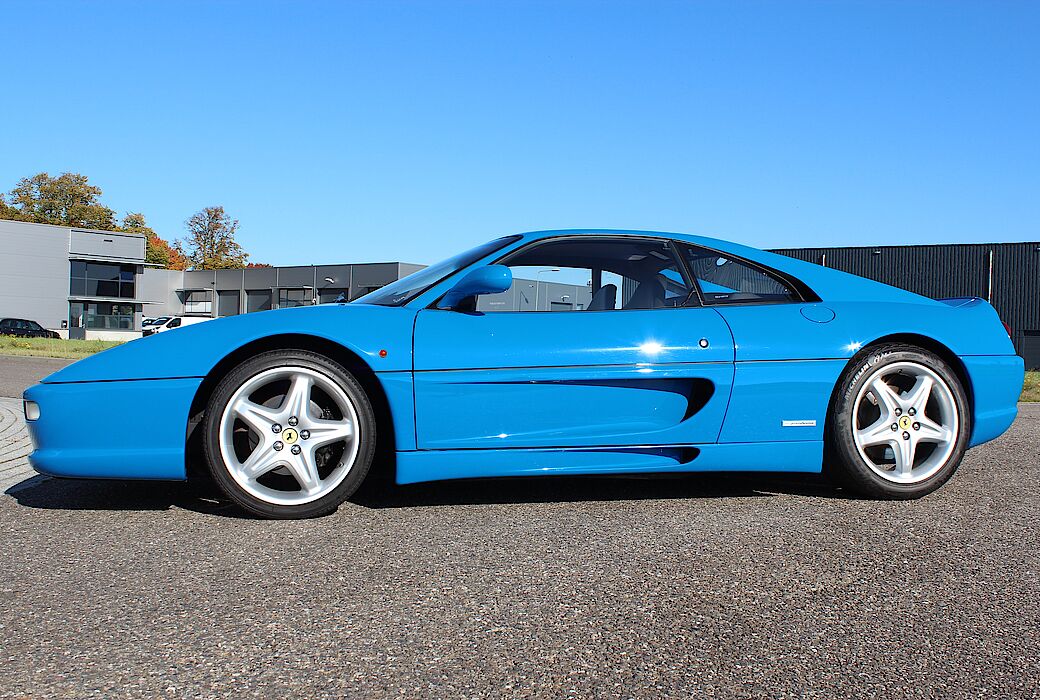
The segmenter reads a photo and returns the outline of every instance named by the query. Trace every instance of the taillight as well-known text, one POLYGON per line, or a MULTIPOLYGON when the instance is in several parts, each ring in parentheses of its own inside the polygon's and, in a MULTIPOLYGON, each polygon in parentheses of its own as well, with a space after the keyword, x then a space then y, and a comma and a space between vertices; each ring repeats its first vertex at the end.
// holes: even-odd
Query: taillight
POLYGON ((1014 337, 1013 336, 1011 327, 1005 322, 1002 321, 1002 324, 1007 333, 1009 337, 1010 338, 1014 337))

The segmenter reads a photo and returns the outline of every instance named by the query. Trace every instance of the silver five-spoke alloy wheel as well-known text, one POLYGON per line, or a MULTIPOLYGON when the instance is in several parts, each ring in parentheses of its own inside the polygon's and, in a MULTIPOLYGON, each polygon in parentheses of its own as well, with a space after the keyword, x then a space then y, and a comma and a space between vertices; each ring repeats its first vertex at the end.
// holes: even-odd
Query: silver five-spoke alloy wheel
POLYGON ((915 484, 927 480, 941 470, 955 452, 961 420, 953 391, 940 375, 926 366, 915 362, 904 361, 881 366, 863 383, 852 405, 853 440, 860 456, 874 473, 888 481, 900 484, 915 484))
POLYGON ((341 484, 356 461, 361 440, 359 415, 352 400, 336 381, 318 370, 302 366, 285 366, 262 371, 243 382, 227 402, 219 421, 219 454, 229 474, 242 489, 254 497, 269 504, 284 506, 307 504, 321 498, 341 484))

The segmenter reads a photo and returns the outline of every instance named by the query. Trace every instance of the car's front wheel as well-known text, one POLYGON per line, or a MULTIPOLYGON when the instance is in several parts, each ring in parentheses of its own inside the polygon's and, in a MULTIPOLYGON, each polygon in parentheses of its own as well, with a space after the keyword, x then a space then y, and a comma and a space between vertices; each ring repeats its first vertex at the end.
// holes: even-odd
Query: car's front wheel
POLYGON ((904 499, 918 498, 937 489, 951 477, 964 457, 971 431, 971 418, 965 391, 953 368, 933 353, 909 345, 891 344, 870 349, 851 364, 839 384, 835 397, 829 438, 832 455, 846 484, 863 495, 877 498, 904 499))
POLYGON ((328 514, 351 496, 365 478, 373 457, 376 438, 376 423, 371 405, 359 383, 343 366, 319 354, 301 350, 278 350, 261 354, 237 366, 217 386, 209 402, 205 416, 204 445, 211 474, 220 488, 237 504, 255 514, 272 518, 307 518, 328 514))

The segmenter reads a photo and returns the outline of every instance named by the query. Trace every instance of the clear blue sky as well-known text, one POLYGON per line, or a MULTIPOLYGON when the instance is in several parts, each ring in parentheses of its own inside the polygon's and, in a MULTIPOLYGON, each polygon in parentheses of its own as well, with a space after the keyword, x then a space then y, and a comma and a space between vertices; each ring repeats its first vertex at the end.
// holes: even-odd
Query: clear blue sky
POLYGON ((1040 2, 1018 2, 520 2, 200 3, 106 2, 8 2, 1 5, 0 190, 35 172, 82 172, 104 189, 104 201, 120 213, 140 209, 162 236, 181 237, 184 220, 203 206, 220 203, 241 222, 241 241, 256 260, 275 264, 401 260, 428 263, 487 238, 524 230, 565 227, 647 228, 714 235, 762 247, 1040 240, 1040 2))

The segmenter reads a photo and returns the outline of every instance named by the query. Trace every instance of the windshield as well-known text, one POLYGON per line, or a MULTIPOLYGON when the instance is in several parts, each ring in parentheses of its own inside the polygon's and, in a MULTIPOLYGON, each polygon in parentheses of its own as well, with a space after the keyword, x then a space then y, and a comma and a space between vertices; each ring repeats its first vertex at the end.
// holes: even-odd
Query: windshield
POLYGON ((478 260, 520 239, 519 234, 493 240, 418 271, 357 299, 353 303, 393 306, 401 306, 447 277, 478 260))

